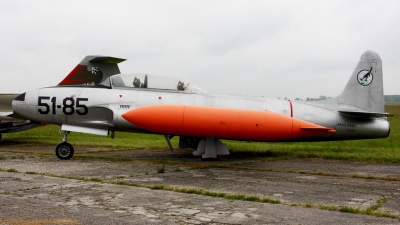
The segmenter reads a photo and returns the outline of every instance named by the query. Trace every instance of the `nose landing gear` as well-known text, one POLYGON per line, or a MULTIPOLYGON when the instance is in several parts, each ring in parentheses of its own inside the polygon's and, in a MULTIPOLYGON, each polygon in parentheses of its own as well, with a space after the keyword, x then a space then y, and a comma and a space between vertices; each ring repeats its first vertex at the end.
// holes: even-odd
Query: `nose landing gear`
POLYGON ((58 158, 62 160, 66 160, 70 159, 73 155, 74 153, 74 149, 72 145, 68 143, 67 142, 67 135, 71 132, 67 131, 64 131, 60 130, 60 134, 64 134, 63 142, 58 145, 55 150, 55 152, 58 158))

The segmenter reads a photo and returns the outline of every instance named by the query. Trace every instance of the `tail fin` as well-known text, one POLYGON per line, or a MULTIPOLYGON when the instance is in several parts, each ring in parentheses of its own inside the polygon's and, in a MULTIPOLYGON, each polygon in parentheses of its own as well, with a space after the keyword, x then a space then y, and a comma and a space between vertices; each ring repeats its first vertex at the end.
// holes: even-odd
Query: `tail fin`
POLYGON ((374 52, 369 50, 364 52, 359 61, 356 67, 342 93, 335 98, 330 99, 325 102, 329 105, 333 104, 337 105, 339 110, 360 111, 379 113, 384 113, 384 101, 383 86, 382 63, 380 56, 374 52))
POLYGON ((119 68, 117 64, 121 62, 125 61, 125 59, 112 57, 108 56, 87 56, 57 85, 92 85, 97 84, 101 82, 110 76, 115 74, 119 74, 120 72, 119 68))

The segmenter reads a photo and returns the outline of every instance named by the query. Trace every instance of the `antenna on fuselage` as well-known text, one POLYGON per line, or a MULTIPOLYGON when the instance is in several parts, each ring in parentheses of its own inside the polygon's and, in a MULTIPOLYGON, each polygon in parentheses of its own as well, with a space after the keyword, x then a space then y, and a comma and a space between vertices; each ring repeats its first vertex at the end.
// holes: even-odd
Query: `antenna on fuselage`
POLYGON ((146 88, 147 88, 148 84, 148 76, 146 75, 145 74, 144 83, 143 87, 146 88))

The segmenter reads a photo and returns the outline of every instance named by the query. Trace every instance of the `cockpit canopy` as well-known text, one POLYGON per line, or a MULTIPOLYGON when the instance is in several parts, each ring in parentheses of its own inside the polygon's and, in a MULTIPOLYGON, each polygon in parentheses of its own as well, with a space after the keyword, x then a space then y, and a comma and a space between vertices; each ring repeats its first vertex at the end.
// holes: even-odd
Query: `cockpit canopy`
POLYGON ((102 82, 101 85, 102 85, 117 89, 128 89, 132 88, 139 89, 149 89, 153 90, 156 89, 160 90, 181 92, 190 93, 210 93, 208 92, 187 82, 182 81, 176 78, 172 77, 150 74, 120 74, 114 75, 102 82))

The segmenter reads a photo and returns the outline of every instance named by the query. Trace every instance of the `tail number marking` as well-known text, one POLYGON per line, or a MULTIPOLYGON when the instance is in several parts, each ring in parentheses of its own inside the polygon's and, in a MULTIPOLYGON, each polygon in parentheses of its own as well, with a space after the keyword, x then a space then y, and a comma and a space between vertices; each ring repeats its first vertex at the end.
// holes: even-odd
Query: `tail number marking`
POLYGON ((56 102, 56 97, 51 97, 51 101, 49 96, 39 96, 38 99, 38 112, 42 114, 48 114, 51 112, 54 116, 56 113, 56 108, 62 108, 62 112, 66 115, 72 115, 76 112, 79 115, 85 115, 88 113, 88 109, 86 105, 81 103, 88 100, 88 98, 76 98, 76 103, 75 105, 75 100, 71 97, 67 97, 63 99, 63 104, 61 105, 57 105, 56 102), (50 109, 50 105, 45 101, 49 99, 51 103, 51 107, 50 109))

